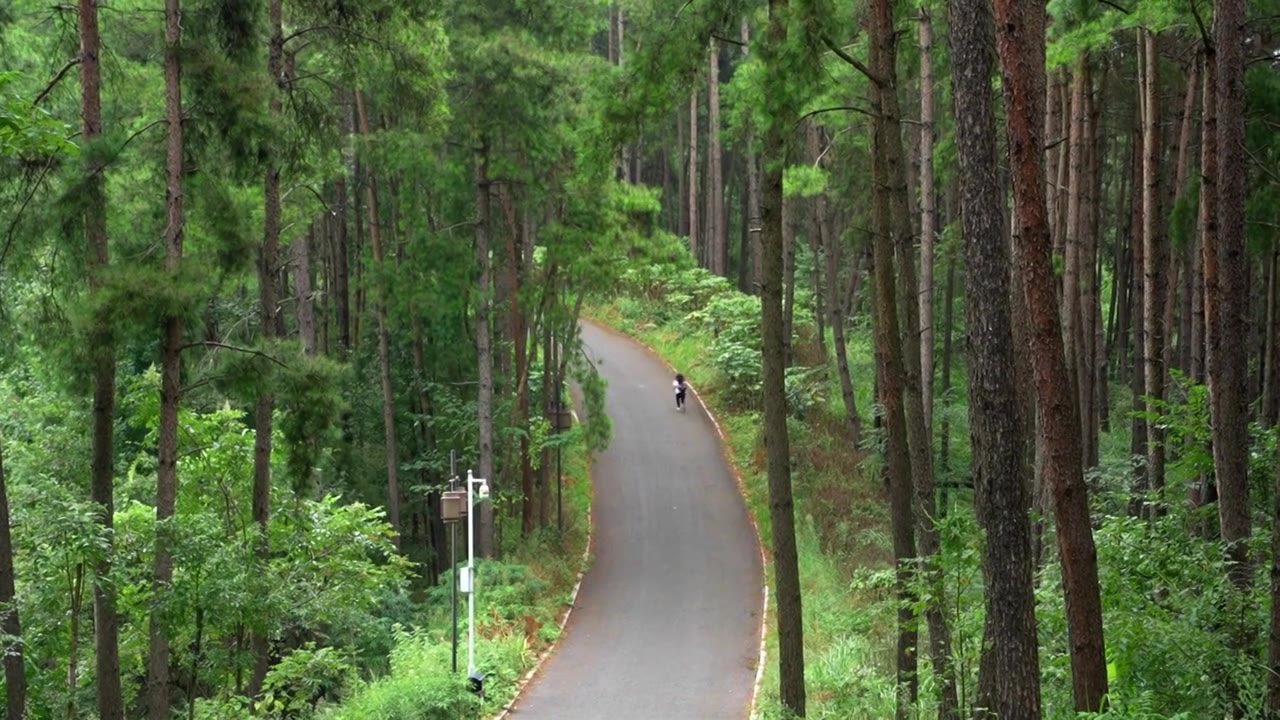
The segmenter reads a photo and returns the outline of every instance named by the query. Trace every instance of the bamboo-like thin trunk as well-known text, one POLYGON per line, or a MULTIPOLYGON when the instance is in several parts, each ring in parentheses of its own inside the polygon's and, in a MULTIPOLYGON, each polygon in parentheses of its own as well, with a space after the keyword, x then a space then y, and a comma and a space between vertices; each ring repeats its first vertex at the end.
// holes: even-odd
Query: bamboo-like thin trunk
MULTIPOLYGON (((823 275, 822 250, 825 244, 823 237, 824 215, 826 209, 824 193, 808 199, 806 204, 808 211, 808 237, 811 260, 811 278, 816 326, 816 338, 824 363, 829 362, 826 343, 826 328, 828 319, 826 315, 823 275)), ((808 162, 814 163, 818 160, 819 152, 818 128, 811 119, 806 124, 806 146, 808 162)))
POLYGON ((935 134, 932 19, 927 6, 922 4, 919 13, 921 123, 920 132, 920 279, 919 308, 920 326, 919 351, 921 362, 921 391, 924 403, 925 424, 931 436, 933 431, 934 401, 934 274, 937 225, 936 193, 933 161, 935 134))
MULTIPOLYGON (((1158 406, 1164 399, 1165 372, 1163 360, 1164 339, 1165 271, 1167 262, 1159 166, 1161 159, 1158 72, 1158 41, 1155 32, 1146 31, 1144 41, 1146 55, 1144 88, 1143 177, 1144 311, 1144 350, 1145 394, 1158 406)), ((1161 423, 1150 423, 1147 428, 1146 467, 1147 476, 1144 489, 1158 497, 1144 501, 1160 504, 1163 491, 1165 459, 1161 423)))
POLYGON ((316 233, 315 223, 312 224, 307 235, 296 240, 295 291, 297 303, 297 311, 298 333, 302 343, 304 354, 312 357, 317 351, 317 345, 314 296, 312 288, 311 267, 311 246, 315 239, 316 233))
POLYGON ((720 94, 719 71, 719 44, 713 37, 709 42, 708 59, 709 74, 708 91, 708 218, 709 231, 707 241, 709 267, 714 274, 725 277, 727 269, 727 235, 724 225, 724 208, 723 159, 720 138, 720 94))
POLYGON ((688 179, 687 185, 688 193, 688 232, 690 251, 696 262, 700 262, 702 255, 701 243, 705 241, 701 236, 699 207, 698 138, 699 131, 698 112, 698 93, 696 89, 691 92, 689 108, 689 136, 688 179))
POLYGON ((795 252, 795 207, 796 199, 792 197, 783 197, 781 208, 782 230, 784 296, 783 311, 783 332, 784 368, 792 367, 794 360, 794 316, 796 263, 795 252))
MULTIPOLYGON (((488 479, 493 497, 498 493, 494 476, 493 413, 493 362, 490 333, 490 290, 489 230, 490 214, 489 145, 487 138, 482 138, 474 158, 474 179, 476 214, 474 230, 476 263, 478 268, 478 281, 475 317, 475 340, 477 353, 478 375, 477 411, 479 428, 479 477, 488 479)), ((477 510, 479 536, 476 541, 478 554, 483 557, 494 557, 497 550, 495 532, 495 517, 492 503, 481 503, 477 510)))

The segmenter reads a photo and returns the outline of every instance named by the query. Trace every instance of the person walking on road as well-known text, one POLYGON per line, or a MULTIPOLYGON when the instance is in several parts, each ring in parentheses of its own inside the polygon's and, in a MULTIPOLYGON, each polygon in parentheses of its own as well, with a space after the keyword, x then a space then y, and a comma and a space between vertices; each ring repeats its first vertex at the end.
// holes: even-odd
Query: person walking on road
POLYGON ((683 412, 685 404, 686 394, 688 386, 682 374, 677 374, 673 383, 673 387, 675 395, 677 409, 683 412))

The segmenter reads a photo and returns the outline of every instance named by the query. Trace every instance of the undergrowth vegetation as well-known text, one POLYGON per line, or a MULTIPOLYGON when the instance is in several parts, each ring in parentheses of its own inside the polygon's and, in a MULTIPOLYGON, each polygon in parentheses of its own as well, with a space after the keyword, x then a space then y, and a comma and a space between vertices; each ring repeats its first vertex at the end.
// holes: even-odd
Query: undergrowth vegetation
MULTIPOLYGON (((582 567, 583 554, 588 540, 591 492, 585 424, 571 430, 564 451, 564 533, 552 525, 514 545, 506 561, 477 561, 476 667, 486 674, 484 701, 467 691, 463 678, 467 668, 467 628, 466 595, 458 594, 458 675, 452 672, 450 621, 453 574, 449 571, 426 595, 422 620, 411 629, 397 626, 388 674, 354 682, 351 697, 339 706, 318 716, 326 720, 456 720, 491 716, 514 698, 520 678, 531 669, 539 653, 559 639, 559 625, 582 567)), ((465 534, 459 531, 459 550, 465 551, 465 534)), ((518 527, 508 535, 518 539, 518 527)))
MULTIPOLYGON (((467 669, 467 597, 458 593, 458 673, 451 671, 452 570, 443 573, 439 583, 412 602, 400 597, 402 622, 381 621, 379 652, 359 656, 327 648, 303 647, 282 660, 269 674, 263 698, 253 703, 252 714, 268 718, 347 720, 454 720, 492 716, 514 697, 519 679, 531 669, 539 653, 558 640, 561 620, 582 567, 583 553, 589 535, 590 487, 585 438, 586 426, 577 426, 564 441, 564 532, 552 525, 517 543, 518 528, 510 527, 506 560, 477 560, 476 665, 486 676, 484 700, 468 691, 464 679, 467 669)), ((250 711, 244 700, 236 698, 199 705, 198 718, 222 720, 245 717, 250 711)), ((465 528, 458 527, 459 564, 465 563, 465 528)))
MULTIPOLYGON (((1192 507, 1176 488, 1193 488, 1212 467, 1207 397, 1203 387, 1181 381, 1169 401, 1156 405, 1147 418, 1170 429, 1170 480, 1162 514, 1149 520, 1129 516, 1125 504, 1138 458, 1129 457, 1129 417, 1117 410, 1101 440, 1101 464, 1091 477, 1111 690, 1107 712, 1093 716, 1121 720, 1222 717, 1228 708, 1220 689, 1233 682, 1245 708, 1261 708, 1265 687, 1231 678, 1262 678, 1268 587, 1260 571, 1244 602, 1227 585, 1213 507, 1192 507), (1248 654, 1231 649, 1236 633, 1255 638, 1248 654)), ((877 720, 895 715, 894 638, 896 608, 887 498, 880 477, 879 447, 883 435, 872 421, 873 344, 868 319, 856 315, 847 333, 850 364, 866 430, 861 448, 850 443, 834 369, 817 348, 814 323, 797 298, 795 366, 787 374, 793 472, 805 624, 808 718, 877 720)), ((590 316, 646 342, 684 374, 726 429, 731 455, 744 480, 748 503, 768 548, 770 533, 760 415, 759 302, 706 271, 684 265, 654 265, 628 270, 620 294, 591 308, 590 316)), ((973 513, 963 363, 963 328, 958 328, 950 391, 939 391, 937 437, 943 566, 962 714, 971 714, 982 644, 983 617, 982 534, 973 513)), ((1045 521, 1037 585, 1043 699, 1047 718, 1074 718, 1063 593, 1051 522, 1045 521)), ((1271 478, 1274 471, 1275 433, 1255 426, 1251 478, 1271 478)), ((777 697, 776 661, 768 661, 759 718, 786 717, 777 697)), ((936 711, 930 666, 922 657, 919 718, 936 711)), ((1251 548, 1252 557, 1267 557, 1269 540, 1260 528, 1251 548)), ((1270 490, 1255 488, 1256 512, 1265 513, 1270 490)), ((1112 392, 1113 408, 1128 407, 1124 388, 1112 392)), ((769 633, 769 652, 776 658, 776 633, 769 633)))

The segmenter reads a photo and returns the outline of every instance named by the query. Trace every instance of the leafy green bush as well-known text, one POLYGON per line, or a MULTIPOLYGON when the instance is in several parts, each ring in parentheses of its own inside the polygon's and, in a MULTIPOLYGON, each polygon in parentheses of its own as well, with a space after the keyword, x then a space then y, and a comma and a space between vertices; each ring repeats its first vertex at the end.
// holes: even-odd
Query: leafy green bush
POLYGON ((262 696, 254 704, 255 713, 260 717, 272 719, 307 717, 324 703, 330 703, 340 698, 341 692, 355 680, 356 670, 349 660, 333 648, 315 648, 314 643, 291 653, 274 666, 266 677, 262 696))
MULTIPOLYGON (((487 705, 468 691, 463 673, 451 673, 451 643, 421 632, 401 634, 392 653, 390 674, 360 688, 349 702, 320 716, 326 720, 458 720, 483 717, 487 705)), ((479 639, 476 647, 477 665, 487 670, 486 689, 489 710, 514 695, 515 681, 533 659, 522 636, 505 635, 492 639, 479 639)), ((464 649, 460 664, 466 663, 464 649)))
POLYGON ((712 340, 710 351, 711 363, 721 378, 725 399, 738 409, 759 407, 762 387, 760 325, 760 309, 758 301, 737 291, 712 297, 702 308, 690 312, 685 319, 686 324, 711 336, 712 340))
MULTIPOLYGON (((1222 717, 1229 713, 1222 690, 1230 679, 1265 678, 1266 671, 1253 656, 1238 654, 1231 646, 1231 634, 1242 628, 1265 628, 1266 584, 1259 584, 1243 599, 1227 581, 1223 547, 1188 532, 1190 515, 1174 504, 1168 514, 1152 519, 1108 515, 1095 532, 1106 632, 1111 711, 1099 717, 1131 719, 1165 717, 1181 712, 1186 717, 1222 717)), ((1060 574, 1057 563, 1049 563, 1038 591, 1044 697, 1048 717, 1064 717, 1071 706, 1070 673, 1060 574)), ((1248 697, 1265 689, 1241 688, 1243 697, 1248 697)), ((1254 541, 1259 550, 1268 540, 1260 535, 1254 541)))

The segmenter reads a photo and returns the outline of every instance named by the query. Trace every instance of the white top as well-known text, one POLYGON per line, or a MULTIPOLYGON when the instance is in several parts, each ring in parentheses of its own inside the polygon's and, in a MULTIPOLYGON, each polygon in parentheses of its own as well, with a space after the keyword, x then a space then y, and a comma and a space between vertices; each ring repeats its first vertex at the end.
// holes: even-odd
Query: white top
POLYGON ((673 388, 675 393, 678 394, 683 390, 687 388, 687 384, 673 379, 673 388))

